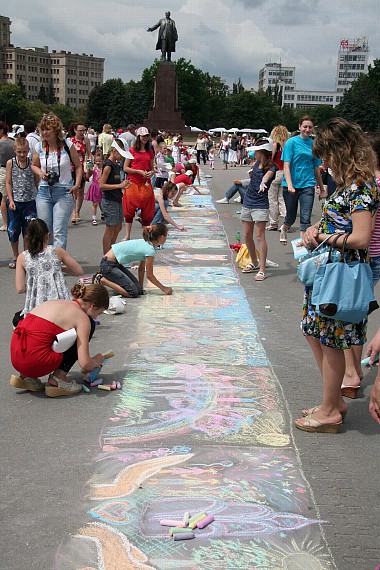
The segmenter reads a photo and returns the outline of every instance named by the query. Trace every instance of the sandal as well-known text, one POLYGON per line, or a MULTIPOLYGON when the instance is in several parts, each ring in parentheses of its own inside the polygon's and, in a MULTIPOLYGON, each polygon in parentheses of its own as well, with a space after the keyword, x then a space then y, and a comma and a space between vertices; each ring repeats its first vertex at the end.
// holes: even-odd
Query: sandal
POLYGON ((10 263, 9 261, 8 268, 13 269, 17 268, 16 267, 16 259, 12 260, 10 263))
POLYGON ((341 395, 348 398, 352 399, 356 399, 358 396, 358 392, 360 388, 360 384, 359 386, 350 386, 342 385, 341 388, 341 395))
MULTIPOLYGON (((316 407, 302 409, 301 412, 303 417, 306 417, 313 414, 314 413, 319 411, 319 406, 314 406, 316 407)), ((347 412, 348 411, 340 412, 342 417, 342 423, 344 423, 347 412)))
POLYGON ((281 226, 280 231, 280 243, 285 246, 286 244, 287 246, 287 230, 284 229, 283 226, 281 226))
POLYGON ((45 387, 45 394, 49 397, 68 396, 77 394, 82 391, 82 385, 78 384, 74 381, 70 382, 65 382, 60 379, 54 375, 49 375, 48 383, 45 387), (51 383, 54 382, 54 384, 51 383))
POLYGON ((250 263, 248 263, 246 267, 242 270, 242 273, 251 273, 258 270, 260 266, 259 263, 256 267, 251 261, 250 263))
POLYGON ((255 281, 264 281, 266 278, 266 274, 263 272, 261 271, 260 270, 254 278, 255 281))
POLYGON ((101 280, 103 277, 104 276, 100 273, 97 273, 92 276, 92 284, 100 284, 101 280))
POLYGON ((38 379, 27 377, 22 378, 21 376, 12 375, 10 379, 10 385, 16 388, 26 390, 32 392, 39 392, 44 390, 44 384, 38 379))
POLYGON ((314 433, 330 433, 334 434, 338 433, 339 428, 343 422, 331 423, 322 423, 317 420, 313 418, 310 415, 305 417, 295 420, 295 427, 303 431, 314 433))

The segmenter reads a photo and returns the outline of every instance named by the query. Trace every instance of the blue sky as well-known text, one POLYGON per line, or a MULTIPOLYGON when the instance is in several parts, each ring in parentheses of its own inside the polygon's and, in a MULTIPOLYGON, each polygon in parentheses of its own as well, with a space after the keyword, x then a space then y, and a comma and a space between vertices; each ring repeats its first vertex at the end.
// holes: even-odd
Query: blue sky
POLYGON ((144 68, 149 67, 159 52, 155 51, 157 32, 147 33, 147 28, 155 24, 168 9, 176 23, 179 39, 173 59, 183 57, 202 70, 219 76, 230 85, 240 77, 246 88, 257 88, 259 70, 266 62, 273 61, 296 67, 297 89, 334 89, 337 57, 340 39, 368 36, 371 58, 380 57, 380 0, 242 0, 167 0, 163 3, 151 0, 50 0, 0 0, 0 14, 12 20, 12 44, 23 47, 48 45, 50 51, 63 49, 78 53, 86 53, 105 58, 105 78, 121 77, 123 81, 138 80, 144 68))

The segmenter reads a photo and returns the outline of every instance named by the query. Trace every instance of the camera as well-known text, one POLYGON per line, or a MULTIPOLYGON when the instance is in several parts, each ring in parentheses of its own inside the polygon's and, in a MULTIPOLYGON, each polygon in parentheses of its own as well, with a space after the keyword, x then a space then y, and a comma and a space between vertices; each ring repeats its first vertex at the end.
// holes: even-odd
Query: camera
POLYGON ((58 182, 59 180, 59 175, 58 173, 54 171, 51 171, 46 173, 46 177, 48 185, 51 186, 58 182))

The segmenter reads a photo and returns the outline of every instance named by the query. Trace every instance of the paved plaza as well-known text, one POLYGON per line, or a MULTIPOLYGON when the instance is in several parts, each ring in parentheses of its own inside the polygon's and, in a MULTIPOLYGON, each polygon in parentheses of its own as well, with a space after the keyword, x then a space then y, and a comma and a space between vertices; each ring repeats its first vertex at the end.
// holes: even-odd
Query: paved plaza
MULTIPOLYGON (((268 278, 260 284, 241 272, 229 247, 241 227, 238 212, 240 203, 216 204, 235 178, 246 177, 245 166, 222 171, 218 162, 216 171, 202 166, 202 186, 211 193, 182 197, 183 207, 170 212, 189 232, 179 232, 171 227, 165 248, 156 255, 155 272, 162 283, 174 287, 170 297, 148 284, 146 297, 127 300, 124 315, 102 315, 91 345, 91 355, 111 348, 116 354, 101 371, 105 381, 120 381, 123 389, 109 392, 92 389, 91 393, 68 398, 50 399, 41 394, 18 391, 8 385, 13 370, 9 358, 12 315, 23 306, 23 297, 14 291, 14 272, 7 267, 11 251, 6 234, 0 233, 0 250, 2 379, 1 388, 1 519, 0 570, 167 570, 196 569, 373 570, 380 564, 378 447, 380 428, 368 414, 368 400, 376 369, 366 371, 359 399, 349 402, 349 411, 340 434, 308 434, 292 428, 301 408, 318 404, 321 396, 320 374, 299 328, 303 290, 297 278, 291 246, 280 246, 278 232, 267 232, 268 257, 280 266, 268 269, 268 278), (216 518, 207 528, 194 530, 194 540, 173 541, 160 519, 181 519, 186 511, 194 514, 203 510, 216 518)), ((92 227, 89 203, 85 203, 82 222, 69 228, 68 250, 90 275, 95 272, 101 259, 102 224, 92 227)), ((380 321, 380 310, 370 317, 368 336, 372 336, 380 321)), ((141 227, 134 223, 132 237, 141 237, 141 227)), ((79 381, 83 380, 77 365, 72 376, 79 381)), ((314 204, 314 220, 318 220, 320 204, 314 204)))

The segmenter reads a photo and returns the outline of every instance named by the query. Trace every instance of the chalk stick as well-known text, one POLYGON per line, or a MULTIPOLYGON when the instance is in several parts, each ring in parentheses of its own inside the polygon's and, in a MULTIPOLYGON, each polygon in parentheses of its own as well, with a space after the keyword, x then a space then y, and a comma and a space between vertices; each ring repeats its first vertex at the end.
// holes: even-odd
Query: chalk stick
POLYGON ((162 519, 161 521, 160 519, 160 524, 163 526, 175 527, 184 528, 185 526, 185 525, 182 521, 178 521, 166 519, 162 519))
POLYGON ((110 385, 112 390, 116 390, 117 389, 117 385, 115 381, 113 381, 110 385))
MULTIPOLYGON (((367 357, 361 361, 361 365, 364 366, 368 366, 369 364, 370 357, 367 357)), ((375 363, 379 361, 379 354, 377 354, 374 360, 374 364, 375 363)))
POLYGON ((99 378, 95 380, 94 381, 89 383, 90 387, 94 387, 98 386, 102 384, 104 380, 103 378, 99 378))
POLYGON ((204 519, 198 522, 197 524, 197 528, 202 529, 206 527, 209 524, 214 521, 214 517, 213 515, 209 515, 204 519))
POLYGON ((188 528, 172 527, 171 527, 169 531, 169 536, 171 536, 178 533, 188 533, 189 531, 189 529, 188 528))
POLYGON ((197 525, 198 523, 208 517, 207 516, 206 514, 204 515, 202 515, 196 519, 188 525, 191 529, 194 529, 197 525))
POLYGON ((188 524, 190 516, 190 513, 189 512, 185 512, 184 514, 183 521, 185 524, 186 525, 188 524))
POLYGON ((111 391, 111 390, 110 386, 106 385, 98 385, 97 388, 105 391, 111 391))
POLYGON ((190 517, 188 522, 189 524, 193 522, 196 519, 202 515, 207 516, 207 513, 203 511, 199 512, 191 517, 190 517))
POLYGON ((108 351, 104 353, 103 354, 104 358, 107 359, 112 358, 114 356, 114 352, 111 350, 108 351))
POLYGON ((121 383, 120 382, 116 382, 116 385, 117 389, 121 389, 121 383))
POLYGON ((173 535, 174 541, 185 540, 193 539, 195 538, 195 534, 191 532, 189 533, 181 533, 175 534, 173 535))
POLYGON ((82 389, 85 393, 89 393, 91 392, 89 388, 84 384, 82 384, 82 389))

